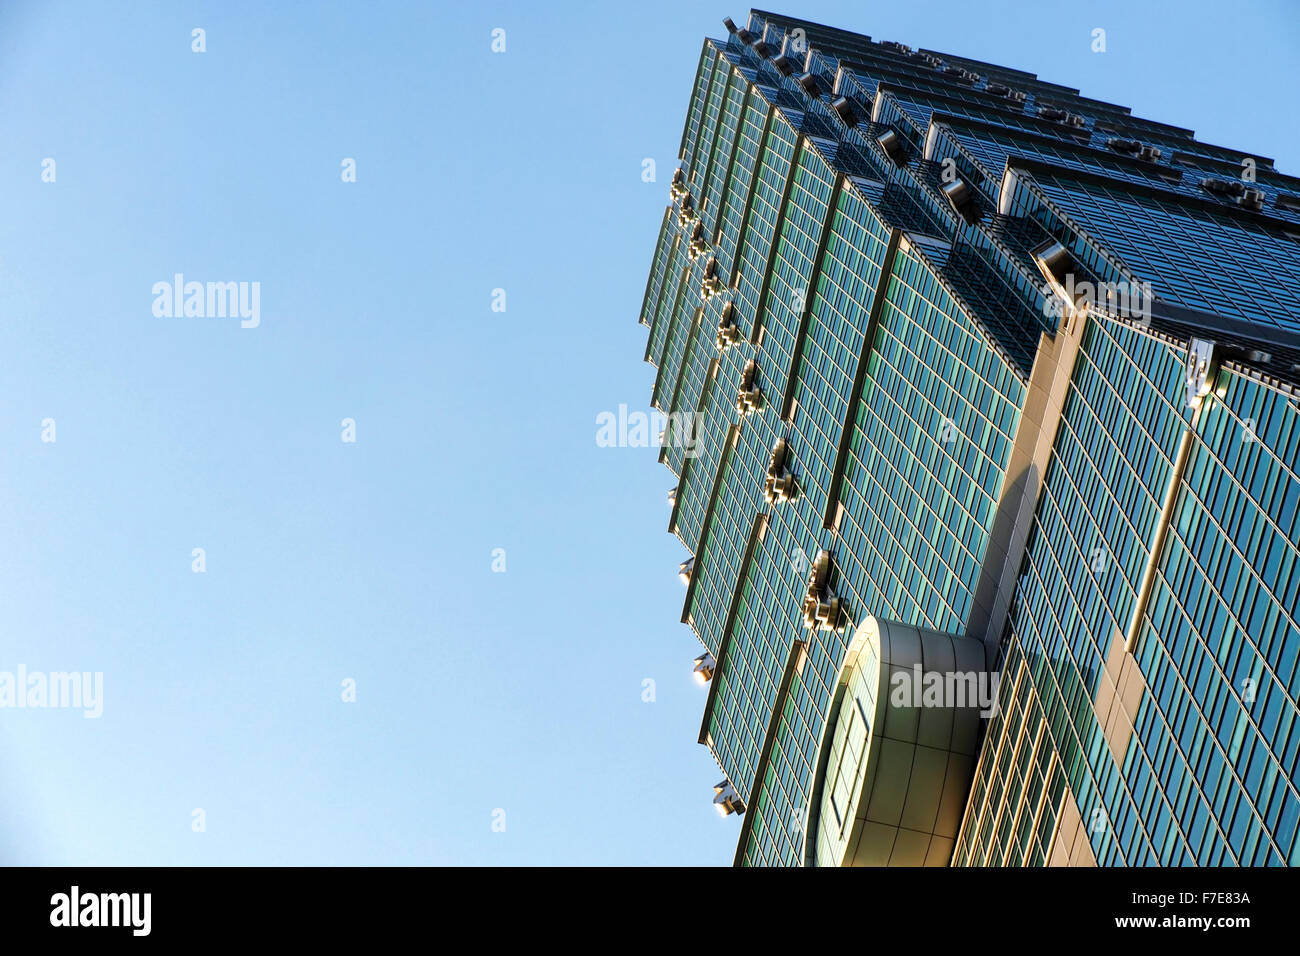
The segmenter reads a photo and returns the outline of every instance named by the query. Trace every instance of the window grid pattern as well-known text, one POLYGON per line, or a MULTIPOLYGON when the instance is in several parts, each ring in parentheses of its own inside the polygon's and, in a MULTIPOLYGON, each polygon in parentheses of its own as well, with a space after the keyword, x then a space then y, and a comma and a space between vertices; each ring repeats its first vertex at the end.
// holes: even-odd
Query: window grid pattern
POLYGON ((796 149, 796 134, 779 115, 773 118, 764 147, 758 173, 758 181, 741 239, 740 264, 736 300, 745 328, 753 329, 771 246, 775 240, 781 204, 787 179, 791 172, 796 149))
POLYGON ((1179 204, 1175 198, 1161 199, 1129 193, 1122 188, 1068 180, 1039 173, 1034 177, 1041 189, 1082 228, 1106 246, 1141 277, 1152 283, 1160 297, 1194 308, 1294 331, 1300 328, 1293 290, 1300 284, 1300 243, 1282 232, 1207 209, 1179 204))
POLYGON ((763 101, 753 97, 747 108, 733 167, 725 207, 720 214, 722 226, 718 244, 719 261, 725 275, 732 275, 740 239, 742 223, 762 141, 765 124, 770 107, 763 101))
MULTIPOLYGON (((1042 725, 1048 744, 1065 769, 1067 785, 1083 819, 1090 822, 1090 841, 1099 864, 1138 864, 1147 828, 1126 810, 1132 797, 1108 746, 1093 704, 1100 673, 1115 636, 1127 633, 1184 422, 1181 410, 1182 358, 1168 345, 1120 324, 1092 320, 1085 331, 1044 480, 1004 642, 1008 659, 1023 662, 1030 678, 1017 689, 1036 698, 1023 710, 1042 725)), ((986 752, 979 768, 977 793, 994 795, 975 839, 969 831, 977 825, 969 814, 954 858, 978 864, 999 863, 1014 857, 1012 820, 1021 808, 1009 798, 1007 764, 1023 777, 1025 772, 1005 749, 993 763, 986 752)), ((989 723, 988 740, 1005 739, 998 717, 989 723)), ((1003 682, 1000 707, 1007 711, 1008 683, 1003 682)))
MULTIPOLYGON (((811 556, 819 541, 828 542, 833 556, 832 586, 850 617, 843 631, 810 634, 804 671, 786 700, 755 810, 768 826, 764 840, 751 835, 744 852, 748 862, 765 865, 796 865, 802 851, 801 831, 790 829, 805 819, 817 749, 836 677, 855 624, 871 614, 928 627, 962 629, 1007 460, 1024 387, 917 255, 900 250, 896 255, 862 393, 857 399, 853 437, 841 495, 846 507, 838 532, 830 536, 820 526, 827 499, 820 490, 795 501, 806 508, 776 509, 770 534, 811 556), (951 442, 942 442, 944 418, 952 420, 951 442)), ((833 461, 834 447, 816 424, 816 402, 809 411, 799 404, 791 447, 809 449, 794 457, 798 463, 833 461)), ((865 308, 857 311, 861 336, 874 290, 859 285, 865 308)), ((873 238, 866 231, 856 233, 868 248, 884 239, 880 230, 873 238)), ((867 211, 843 201, 840 210, 867 211)), ((841 371, 852 384, 851 370, 841 371)))
POLYGON ((778 404, 786 388, 786 377, 790 368, 805 304, 812 294, 813 264, 823 228, 835 178, 832 169, 811 149, 805 146, 800 151, 770 275, 768 291, 764 301, 762 322, 765 332, 762 368, 766 377, 764 388, 771 402, 778 404))
POLYGON ((847 585, 856 606, 901 622, 943 630, 960 630, 966 619, 1024 395, 1024 386, 915 254, 900 251, 895 261, 862 395, 858 399, 842 493, 845 512, 839 534, 847 566, 847 585))
POLYGON ((740 108, 748 86, 743 77, 732 69, 726 75, 725 89, 712 119, 715 131, 710 144, 710 150, 698 196, 703 212, 703 217, 710 235, 716 226, 716 212, 736 131, 740 108))
MULTIPOLYGON (((725 214, 722 203, 732 180, 731 162, 742 127, 748 85, 740 76, 733 74, 730 81, 721 119, 721 128, 715 147, 715 154, 710 166, 707 190, 704 195, 704 218, 706 225, 706 237, 712 239, 716 234, 725 214)), ((731 261, 720 259, 720 266, 727 267, 731 261)))
POLYGON ((1138 751, 1126 769, 1141 817, 1154 820, 1151 854, 1162 863, 1266 865, 1300 864, 1298 775, 1300 672, 1299 668, 1300 530, 1296 507, 1300 502, 1300 415, 1286 397, 1238 375, 1223 373, 1228 380, 1221 401, 1211 400, 1200 418, 1157 579, 1138 644, 1142 669, 1151 690, 1137 719, 1138 751))
MULTIPOLYGON (((769 690, 774 695, 794 641, 805 637, 798 611, 809 565, 824 534, 820 527, 824 499, 816 502, 802 493, 792 502, 768 508, 769 522, 762 549, 758 550, 743 586, 767 595, 761 609, 737 615, 728 649, 715 680, 722 677, 709 723, 717 757, 725 770, 743 775, 731 778, 747 784, 753 780, 773 702, 765 696, 769 690), (753 680, 767 674, 761 696, 735 694, 732 689, 745 682, 728 676, 733 667, 753 680), (738 733, 730 740, 731 729, 748 723, 757 726, 757 734, 738 733), (761 712, 750 711, 758 703, 764 704, 761 712)), ((799 314, 787 305, 795 291, 812 288, 814 260, 833 185, 833 173, 819 156, 805 148, 800 153, 784 216, 773 281, 767 302, 768 333, 759 352, 760 382, 766 395, 764 411, 745 420, 738 449, 749 462, 753 489, 760 489, 771 450, 778 437, 786 437, 793 447, 803 447, 800 416, 790 430, 776 415, 784 383, 765 377, 764 370, 790 364, 786 351, 792 348, 799 314)), ((833 456, 833 447, 821 452, 833 456)), ((858 320, 865 326, 865 313, 858 320)))
POLYGON ((673 216, 667 215, 661 227, 652 263, 652 269, 645 299, 643 303, 640 321, 652 326, 657 305, 661 299, 664 282, 677 233, 673 216))
POLYGON ((717 63, 718 57, 716 48, 712 42, 706 40, 703 46, 688 111, 688 116, 682 144, 681 157, 688 181, 692 175, 692 165, 695 161, 696 143, 702 132, 702 119, 707 97, 712 84, 717 63))
POLYGON ((708 146, 716 132, 716 115, 718 99, 730 73, 730 64, 711 43, 706 46, 707 67, 708 75, 701 88, 697 85, 698 113, 692 119, 692 133, 686 158, 686 173, 692 193, 697 196, 702 196, 700 189, 703 179, 704 167, 708 159, 708 146), (704 120, 711 115, 714 122, 708 123, 704 120))

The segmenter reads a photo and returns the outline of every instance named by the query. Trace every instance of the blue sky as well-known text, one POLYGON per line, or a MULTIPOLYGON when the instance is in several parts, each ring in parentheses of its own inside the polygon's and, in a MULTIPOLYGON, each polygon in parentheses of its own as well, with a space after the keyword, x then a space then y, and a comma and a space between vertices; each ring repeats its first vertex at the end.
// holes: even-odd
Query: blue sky
MULTIPOLYGON (((695 740, 704 699, 689 670, 699 645, 679 620, 681 544, 665 533, 671 477, 650 449, 597 447, 596 416, 621 404, 646 410, 653 376, 636 320, 702 39, 748 9, 701 4, 127 4, 6 3, 0 9, 0 444, 0 670, 103 672, 102 717, 64 709, 0 709, 0 862, 36 864, 729 864, 740 822, 719 819, 709 804, 719 769, 695 740), (178 273, 190 280, 260 282, 260 326, 245 329, 233 318, 155 317, 152 286, 178 273), (658 182, 641 181, 645 157, 657 160, 658 182), (206 53, 191 52, 193 28, 206 30, 206 53), (506 30, 506 52, 491 52, 492 29, 506 30), (356 159, 356 182, 341 181, 343 159, 356 159), (193 573, 193 548, 205 549, 206 571, 193 573), (356 680, 356 702, 341 700, 344 679, 356 680), (354 419, 356 442, 341 441, 344 418, 354 419), (43 159, 55 159, 55 182, 42 182, 43 159), (495 548, 505 548, 505 573, 492 571, 495 548)), ((853 3, 807 2, 773 8, 888 39, 1016 66, 1300 171, 1293 101, 1300 9, 1279 3, 985 3, 853 3), (1107 53, 1090 52, 1092 28, 1107 29, 1107 53)))

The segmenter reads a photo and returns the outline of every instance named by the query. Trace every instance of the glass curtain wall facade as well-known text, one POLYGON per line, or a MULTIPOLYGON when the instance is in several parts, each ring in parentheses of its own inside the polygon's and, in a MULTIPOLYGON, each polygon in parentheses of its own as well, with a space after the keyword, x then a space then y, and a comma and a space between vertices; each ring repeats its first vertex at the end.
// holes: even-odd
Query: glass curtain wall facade
POLYGON ((1300 667, 1300 317, 1291 291, 1300 285, 1300 181, 1275 171, 1271 159, 1198 142, 1191 131, 1152 121, 1017 70, 893 43, 757 10, 720 40, 705 40, 642 307, 656 410, 691 424, 689 443, 671 426, 659 458, 675 475, 669 531, 683 544, 684 622, 694 632, 707 693, 699 737, 721 767, 714 803, 741 816, 737 865, 800 865, 816 862, 817 833, 854 861, 989 865, 1297 863, 1300 667), (918 633, 979 642, 998 702, 968 759, 953 740, 907 753, 947 756, 895 802, 897 753, 870 705, 854 707, 846 658, 887 666, 918 633), (841 820, 846 767, 864 795, 841 820), (852 643, 869 620, 872 648, 852 643))

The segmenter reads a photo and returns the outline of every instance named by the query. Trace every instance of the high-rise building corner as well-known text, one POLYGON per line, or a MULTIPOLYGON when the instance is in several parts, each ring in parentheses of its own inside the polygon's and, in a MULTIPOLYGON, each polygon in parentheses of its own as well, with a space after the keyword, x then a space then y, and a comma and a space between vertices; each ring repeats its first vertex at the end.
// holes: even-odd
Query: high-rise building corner
POLYGON ((699 739, 719 763, 714 806, 740 818, 737 865, 1274 865, 1300 862, 1300 616, 1300 180, 1277 171, 1269 157, 1200 142, 1190 130, 1149 120, 1022 71, 755 10, 704 43, 639 321, 649 328, 645 359, 657 369, 650 402, 668 421, 659 459, 675 476, 668 530, 683 544, 684 622, 699 640, 694 672, 705 685, 699 739))

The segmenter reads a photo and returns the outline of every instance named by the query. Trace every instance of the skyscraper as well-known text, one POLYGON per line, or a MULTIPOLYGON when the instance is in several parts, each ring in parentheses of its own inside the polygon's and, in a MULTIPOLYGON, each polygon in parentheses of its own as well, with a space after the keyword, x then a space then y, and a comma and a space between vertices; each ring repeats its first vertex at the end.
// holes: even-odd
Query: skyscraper
POLYGON ((640 319, 650 330, 645 358, 657 369, 651 403, 669 418, 660 460, 676 475, 669 529, 685 547, 683 619, 701 642, 695 668, 708 687, 699 737, 721 767, 713 801, 722 812, 743 814, 736 864, 1210 865, 1298 863, 1300 719, 1300 312, 1300 180, 1277 172, 1269 158, 1199 142, 1194 134, 1010 69, 753 10, 745 26, 704 44, 640 319))

